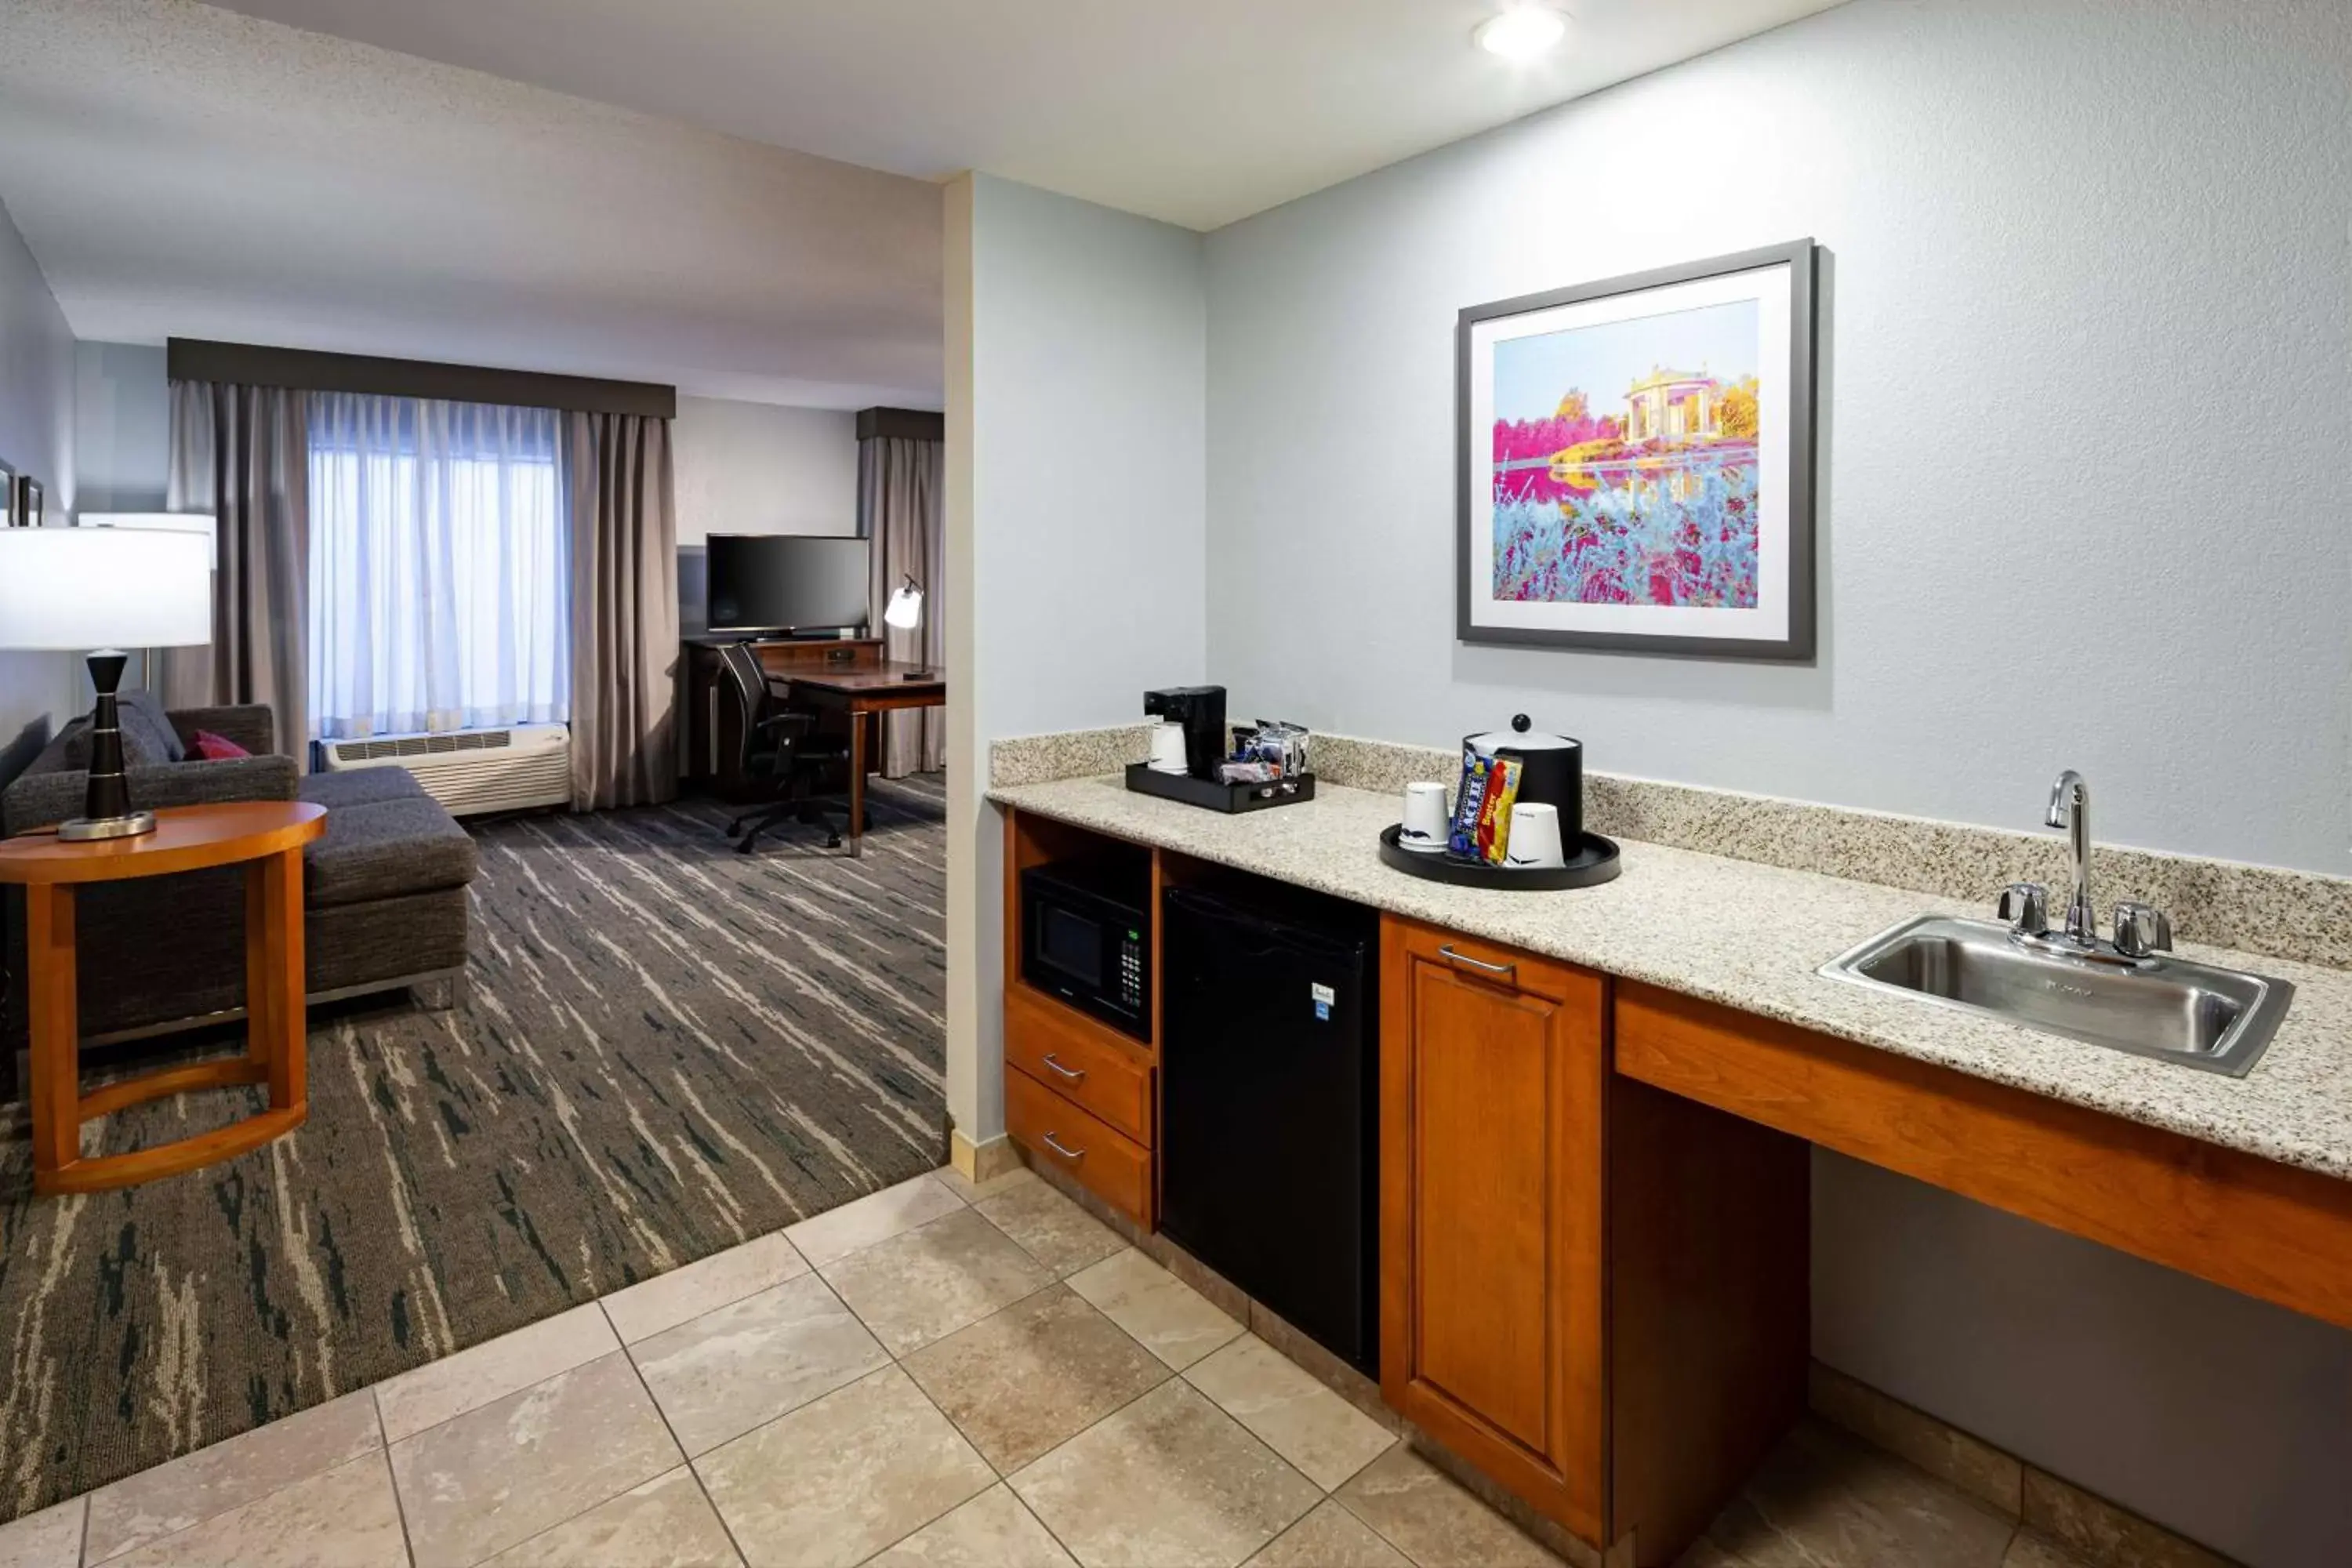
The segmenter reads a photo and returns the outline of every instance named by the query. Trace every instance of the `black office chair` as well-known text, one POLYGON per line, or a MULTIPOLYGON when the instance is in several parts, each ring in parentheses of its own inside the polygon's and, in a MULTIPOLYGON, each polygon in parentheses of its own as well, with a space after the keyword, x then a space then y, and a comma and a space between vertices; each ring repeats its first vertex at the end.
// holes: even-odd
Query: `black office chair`
POLYGON ((739 835, 738 853, 751 853, 761 835, 788 820, 829 827, 827 847, 840 847, 841 833, 833 817, 846 823, 847 806, 810 798, 816 781, 829 769, 846 773, 847 742, 813 735, 814 715, 783 708, 751 643, 737 643, 723 647, 721 655, 741 716, 741 770, 745 779, 764 782, 773 803, 738 816, 729 826, 730 837, 739 835))

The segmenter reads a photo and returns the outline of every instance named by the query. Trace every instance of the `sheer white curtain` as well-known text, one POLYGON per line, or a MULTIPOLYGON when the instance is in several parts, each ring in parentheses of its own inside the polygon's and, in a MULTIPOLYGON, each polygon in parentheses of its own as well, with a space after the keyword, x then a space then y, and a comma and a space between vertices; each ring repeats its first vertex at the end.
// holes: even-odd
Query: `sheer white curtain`
POLYGON ((570 551, 558 473, 561 416, 552 410, 322 392, 310 397, 309 684, 310 731, 321 739, 569 720, 571 694, 570 551))

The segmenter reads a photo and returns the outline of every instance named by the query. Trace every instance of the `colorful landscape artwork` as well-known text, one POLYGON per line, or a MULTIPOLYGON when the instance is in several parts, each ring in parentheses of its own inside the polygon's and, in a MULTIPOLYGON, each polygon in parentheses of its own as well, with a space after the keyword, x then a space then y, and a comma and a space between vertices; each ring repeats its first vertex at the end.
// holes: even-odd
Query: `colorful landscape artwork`
POLYGON ((1751 609, 1758 605, 1760 314, 1757 300, 1741 300, 1498 341, 1493 356, 1493 598, 1503 602, 1751 609))

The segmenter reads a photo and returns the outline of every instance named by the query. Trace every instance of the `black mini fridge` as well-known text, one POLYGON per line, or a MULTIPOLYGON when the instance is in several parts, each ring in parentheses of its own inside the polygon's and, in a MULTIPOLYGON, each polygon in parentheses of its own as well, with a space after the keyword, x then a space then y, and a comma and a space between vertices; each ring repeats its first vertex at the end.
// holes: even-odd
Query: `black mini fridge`
POLYGON ((1266 883, 1262 890, 1169 889, 1162 910, 1162 1229, 1177 1243, 1297 1328, 1367 1373, 1378 1373, 1377 1240, 1378 917, 1360 907, 1266 883))

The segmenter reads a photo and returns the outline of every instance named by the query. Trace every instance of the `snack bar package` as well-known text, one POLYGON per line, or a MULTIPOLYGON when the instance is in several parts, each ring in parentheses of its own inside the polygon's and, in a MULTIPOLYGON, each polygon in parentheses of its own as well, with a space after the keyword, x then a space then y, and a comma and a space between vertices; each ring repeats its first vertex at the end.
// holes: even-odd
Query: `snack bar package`
POLYGON ((1506 862, 1510 819, 1524 765, 1516 756, 1492 759, 1475 827, 1475 857, 1486 864, 1499 866, 1506 862))
POLYGON ((1523 765, 1517 758, 1490 758, 1465 745, 1463 754, 1463 771, 1449 839, 1449 852, 1461 858, 1502 865, 1507 847, 1508 816, 1519 784, 1523 765))
POLYGON ((1461 774, 1448 842, 1449 852, 1464 858, 1475 858, 1475 827, 1479 808, 1486 788, 1492 760, 1465 744, 1463 751, 1461 774))

